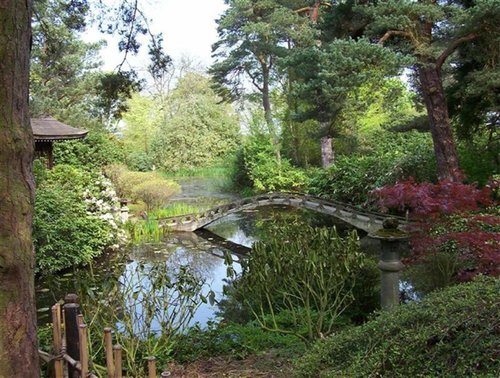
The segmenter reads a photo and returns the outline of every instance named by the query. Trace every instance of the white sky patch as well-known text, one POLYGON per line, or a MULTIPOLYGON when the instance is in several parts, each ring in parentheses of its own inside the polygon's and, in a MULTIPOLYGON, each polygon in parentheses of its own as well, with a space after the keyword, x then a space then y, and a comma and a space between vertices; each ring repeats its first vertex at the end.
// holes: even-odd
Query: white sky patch
MULTIPOLYGON (((222 0, 144 0, 140 2, 140 6, 149 20, 152 32, 156 34, 163 33, 165 52, 175 60, 179 60, 183 56, 187 56, 199 61, 207 67, 212 63, 211 52, 211 45, 217 41, 216 21, 227 7, 222 0)), ((123 53, 118 52, 117 43, 117 38, 99 33, 96 26, 84 33, 82 37, 87 42, 94 42, 105 39, 108 45, 101 50, 101 56, 104 63, 103 69, 109 71, 114 69, 123 60, 123 53)), ((128 60, 131 66, 140 71, 146 67, 149 63, 147 51, 148 38, 141 38, 142 45, 141 50, 137 56, 129 56, 128 60)))

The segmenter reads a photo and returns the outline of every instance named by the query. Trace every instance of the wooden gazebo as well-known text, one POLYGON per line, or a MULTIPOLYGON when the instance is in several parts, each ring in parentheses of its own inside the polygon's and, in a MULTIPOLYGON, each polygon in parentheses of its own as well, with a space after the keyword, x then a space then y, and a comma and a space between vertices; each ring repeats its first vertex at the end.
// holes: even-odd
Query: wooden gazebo
POLYGON ((47 117, 45 118, 32 118, 31 123, 35 144, 35 158, 43 157, 43 158, 47 159, 47 165, 49 169, 53 167, 53 142, 78 139, 84 139, 89 131, 72 127, 63 123, 62 123, 51 117, 47 117))

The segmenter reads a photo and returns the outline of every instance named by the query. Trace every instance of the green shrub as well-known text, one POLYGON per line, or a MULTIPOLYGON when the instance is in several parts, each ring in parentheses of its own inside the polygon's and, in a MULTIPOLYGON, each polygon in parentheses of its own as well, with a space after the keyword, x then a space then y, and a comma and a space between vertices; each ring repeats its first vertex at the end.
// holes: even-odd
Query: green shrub
POLYGON ((364 151, 349 156, 343 155, 337 157, 335 164, 327 169, 318 170, 312 173, 308 191, 313 194, 355 204, 361 204, 367 201, 369 192, 379 187, 392 184, 407 178, 412 177, 418 182, 426 180, 431 181, 435 179, 435 167, 431 141, 428 135, 415 132, 397 133, 380 132, 372 136, 373 140, 368 143, 371 147, 365 147, 364 151))
POLYGON ((179 185, 174 182, 159 178, 149 179, 148 180, 136 185, 132 189, 132 198, 139 199, 145 203, 148 212, 161 207, 165 205, 169 198, 180 191, 179 185))
POLYGON ((37 272, 55 272, 69 267, 87 263, 100 254, 106 246, 110 244, 109 230, 105 221, 84 215, 83 208, 77 205, 72 197, 62 190, 47 190, 39 189, 37 195, 36 212, 34 226, 34 241, 36 253, 37 272))
POLYGON ((468 182, 473 183, 477 183, 482 186, 486 184, 491 178, 491 177, 499 172, 499 167, 496 162, 500 151, 499 145, 489 146, 487 141, 481 141, 474 143, 460 143, 458 146, 459 162, 468 182))
POLYGON ((500 365, 498 357, 500 328, 498 324, 500 280, 493 278, 481 277, 470 283, 454 286, 427 296, 422 302, 403 305, 389 312, 382 313, 375 319, 361 326, 352 328, 318 342, 297 364, 297 375, 304 377, 378 377, 382 376, 399 377, 447 377, 498 376, 500 365))
POLYGON ((273 146, 269 139, 265 137, 251 137, 244 146, 243 151, 244 170, 246 178, 240 175, 236 179, 241 183, 251 182, 254 189, 261 192, 286 190, 299 191, 305 187, 306 179, 305 173, 301 170, 292 166, 290 162, 283 157, 279 163, 276 157, 273 146))
POLYGON ((119 195, 122 195, 123 190, 122 189, 119 185, 120 183, 119 179, 124 173, 128 171, 127 167, 125 165, 121 164, 113 164, 106 166, 103 170, 105 175, 110 179, 119 195))
POLYGON ((146 153, 141 151, 135 151, 127 155, 126 160, 127 165, 131 170, 143 172, 151 171, 154 167, 154 161, 152 157, 146 153))
POLYGON ((277 332, 292 333, 309 340, 331 333, 338 325, 338 319, 354 301, 353 290, 361 268, 363 267, 365 258, 361 252, 357 235, 353 233, 344 238, 339 237, 335 229, 290 226, 275 229, 269 242, 256 242, 248 260, 242 261, 242 271, 241 278, 233 284, 237 295, 245 301, 255 317, 263 328, 277 332), (289 312, 291 324, 279 325, 277 314, 284 311, 289 312))
POLYGON ((85 139, 81 140, 60 142, 54 144, 54 159, 57 164, 71 165, 92 170, 111 164, 124 161, 124 155, 122 146, 114 136, 108 133, 99 131, 90 131, 85 139))
POLYGON ((352 291, 354 301, 345 309, 344 316, 354 323, 358 324, 367 320, 374 312, 380 308, 380 271, 375 260, 370 258, 367 258, 357 273, 352 291))
POLYGON ((165 205, 169 198, 180 191, 180 186, 173 181, 165 179, 158 172, 140 172, 130 171, 121 165, 112 165, 105 168, 107 175, 115 184, 120 195, 133 201, 142 201, 146 206, 148 212, 159 208, 165 205))
POLYGON ((55 272, 69 267, 88 263, 95 257, 99 255, 107 248, 123 240, 124 236, 120 229, 119 215, 116 211, 118 206, 116 196, 109 182, 101 174, 84 171, 73 166, 63 165, 58 165, 52 171, 47 171, 44 180, 38 183, 36 198, 33 229, 33 236, 37 262, 36 271, 46 273, 55 272))

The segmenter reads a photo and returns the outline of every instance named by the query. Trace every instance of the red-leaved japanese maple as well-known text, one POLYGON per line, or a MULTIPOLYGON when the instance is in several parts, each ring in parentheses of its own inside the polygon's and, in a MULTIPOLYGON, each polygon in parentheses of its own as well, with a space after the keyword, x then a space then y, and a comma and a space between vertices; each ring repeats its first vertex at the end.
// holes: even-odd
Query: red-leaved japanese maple
POLYGON ((417 220, 421 220, 429 217, 433 217, 467 211, 477 210, 481 207, 493 205, 492 194, 492 190, 499 185, 496 182, 481 189, 478 188, 474 185, 460 183, 447 180, 442 181, 437 184, 427 183, 417 183, 412 180, 401 182, 375 190, 371 193, 377 200, 378 205, 382 210, 393 209, 401 211, 408 211, 413 218, 417 220))
POLYGON ((499 186, 499 182, 492 182, 483 188, 478 188, 474 185, 447 181, 442 181, 436 184, 428 183, 416 183, 411 180, 375 190, 372 194, 381 209, 385 211, 391 209, 401 212, 407 212, 417 226, 411 237, 412 254, 407 262, 425 262, 431 260, 434 255, 441 253, 452 253, 461 261, 460 268, 456 273, 456 278, 460 280, 468 280, 478 273, 494 276, 498 276, 500 272, 500 212, 492 196, 499 186))

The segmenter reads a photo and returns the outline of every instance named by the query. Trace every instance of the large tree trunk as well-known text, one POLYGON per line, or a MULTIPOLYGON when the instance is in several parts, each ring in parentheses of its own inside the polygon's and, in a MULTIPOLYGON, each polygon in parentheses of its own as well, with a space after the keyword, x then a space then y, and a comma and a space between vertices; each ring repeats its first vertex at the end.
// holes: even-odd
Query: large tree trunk
POLYGON ((333 139, 331 135, 331 122, 325 121, 321 121, 319 127, 320 125, 320 133, 324 136, 320 138, 321 148, 321 157, 322 167, 327 168, 333 164, 335 156, 334 157, 333 143, 333 139))
POLYGON ((33 140, 30 125, 28 106, 28 84, 31 29, 31 0, 0 0, 0 187, 0 377, 35 378, 39 376, 38 354, 37 349, 34 292, 34 257, 32 241, 32 216, 34 200, 34 183, 32 173, 33 140))
POLYGON ((459 167, 458 158, 449 118, 445 95, 441 80, 440 69, 433 64, 424 64, 418 67, 419 78, 428 114, 436 159, 438 176, 440 180, 447 179, 454 181, 461 181, 463 178, 459 167))
POLYGON ((323 168, 327 168, 331 166, 334 162, 334 158, 333 143, 332 137, 329 136, 325 136, 321 138, 321 156, 322 166, 323 168))

